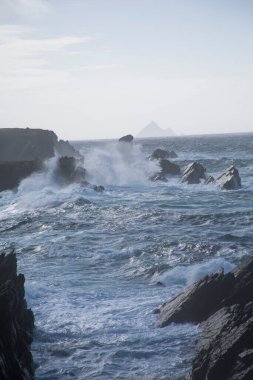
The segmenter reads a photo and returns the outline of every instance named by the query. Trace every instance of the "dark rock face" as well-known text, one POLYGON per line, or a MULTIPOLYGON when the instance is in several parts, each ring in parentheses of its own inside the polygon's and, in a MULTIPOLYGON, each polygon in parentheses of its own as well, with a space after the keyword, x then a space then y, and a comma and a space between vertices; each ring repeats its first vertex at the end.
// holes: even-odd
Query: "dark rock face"
POLYGON ((130 135, 126 135, 120 138, 119 141, 120 142, 122 142, 131 143, 133 140, 134 139, 132 135, 128 134, 130 135))
POLYGON ((196 355, 193 361, 191 380, 200 380, 204 379, 213 380, 248 380, 253 378, 253 259, 252 257, 234 270, 226 274, 222 270, 204 278, 187 288, 184 292, 162 305, 159 311, 161 328, 172 322, 192 322, 197 323, 202 322, 201 326, 202 332, 198 342, 196 355))
POLYGON ((161 168, 161 173, 165 175, 167 174, 176 175, 180 174, 180 166, 174 163, 173 163, 166 159, 162 159, 158 161, 161 168))
POLYGON ((172 158, 176 158, 178 157, 176 153, 172 150, 172 151, 163 150, 163 149, 158 148, 151 154, 150 159, 161 159, 172 158))
POLYGON ((166 159, 160 159, 159 162, 160 168, 161 166, 161 171, 151 176, 150 179, 152 181, 160 181, 167 182, 167 175, 179 175, 180 173, 180 166, 166 159))
POLYGON ((0 319, 0 376, 1 380, 29 380, 33 379, 34 372, 33 367, 33 361, 30 349, 32 341, 32 336, 34 325, 34 317, 32 311, 28 308, 24 296, 24 284, 25 280, 22 274, 17 275, 16 270, 17 270, 16 257, 14 253, 8 255, 0 254, 0 308, 1 312, 0 319))
POLYGON ((57 142, 57 137, 55 133, 51 131, 39 129, 25 129, 17 128, 9 129, 5 128, 0 130, 0 161, 23 161, 44 160, 50 158, 54 156, 54 149, 57 142))
POLYGON ((18 186, 21 180, 29 176, 34 172, 42 169, 42 163, 38 161, 10 161, 6 162, 0 161, 0 191, 9 190, 14 188, 18 186))
POLYGON ((205 276, 204 278, 190 286, 185 291, 169 301, 163 304, 160 309, 160 326, 163 327, 173 322, 178 323, 193 322, 198 323, 203 321, 219 308, 222 301, 228 295, 229 291, 234 284, 234 276, 230 273, 225 275, 222 270, 209 276, 205 276))
POLYGON ((81 162, 73 157, 69 157, 65 156, 66 157, 60 157, 58 160, 57 167, 55 171, 55 177, 58 182, 62 185, 67 185, 71 183, 80 183, 85 184, 85 177, 86 173, 85 169, 81 166, 81 162))
POLYGON ((225 307, 219 310, 201 325, 202 333, 197 346, 197 354, 193 361, 191 377, 192 380, 201 380, 205 379, 212 380, 249 380, 253 378, 253 301, 245 305, 237 304, 229 307, 225 307))
POLYGON ((241 188, 241 181, 238 170, 233 166, 231 166, 221 175, 216 179, 216 183, 223 189, 230 190, 237 189, 241 188))
POLYGON ((195 162, 191 163, 184 169, 182 177, 182 182, 184 182, 190 184, 199 184, 201 179, 205 179, 205 173, 206 169, 199 163, 198 162, 195 162))

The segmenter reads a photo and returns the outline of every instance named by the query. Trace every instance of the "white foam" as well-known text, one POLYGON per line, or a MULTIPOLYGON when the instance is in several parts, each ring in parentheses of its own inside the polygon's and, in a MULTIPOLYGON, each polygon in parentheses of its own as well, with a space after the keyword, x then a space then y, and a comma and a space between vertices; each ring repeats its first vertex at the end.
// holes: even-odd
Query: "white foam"
POLYGON ((85 165, 84 165, 88 172, 88 181, 94 183, 105 185, 116 185, 120 186, 141 185, 146 184, 150 175, 160 170, 158 163, 147 160, 139 145, 124 143, 109 143, 101 148, 97 148, 87 154, 85 158, 85 165))
POLYGON ((201 263, 188 266, 178 266, 166 272, 160 276, 159 280, 163 282, 164 284, 169 285, 177 285, 188 286, 208 274, 215 272, 221 268, 224 268, 224 271, 227 272, 233 269, 234 265, 222 258, 216 258, 218 259, 213 259, 206 262, 201 263))

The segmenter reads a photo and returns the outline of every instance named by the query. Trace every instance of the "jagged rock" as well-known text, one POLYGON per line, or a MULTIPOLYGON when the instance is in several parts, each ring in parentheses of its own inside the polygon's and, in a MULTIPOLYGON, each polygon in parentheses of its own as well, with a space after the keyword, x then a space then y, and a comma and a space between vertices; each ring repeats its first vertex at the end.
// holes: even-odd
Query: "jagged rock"
POLYGON ((202 332, 198 340, 197 351, 192 367, 191 380, 250 380, 253 376, 253 256, 238 267, 225 275, 222 270, 204 278, 190 286, 183 292, 169 301, 163 304, 159 309, 154 311, 159 313, 161 328, 172 322, 184 323, 185 322, 192 322, 197 323, 202 322, 201 327, 202 332))
POLYGON ((18 186, 21 181, 25 178, 29 176, 36 171, 41 170, 43 165, 40 161, 10 161, 4 162, 6 161, 0 161, 0 191, 8 190, 13 189, 18 186))
POLYGON ((161 327, 165 326, 172 322, 193 322, 198 323, 203 321, 220 308, 226 306, 230 306, 237 303, 241 303, 245 304, 253 300, 253 258, 250 258, 234 270, 226 274, 225 275, 222 269, 215 273, 207 276, 185 289, 184 291, 172 299, 162 305, 160 309, 160 323, 161 327))
POLYGON ((205 277, 189 287, 183 292, 167 302, 164 303, 160 308, 160 326, 163 327, 173 322, 178 323, 193 322, 198 323, 203 321, 219 308, 224 298, 228 295, 231 288, 235 282, 234 274, 230 273, 225 275, 223 270, 220 271, 205 277))
POLYGON ((157 181, 168 182, 167 178, 165 177, 167 176, 160 172, 153 174, 149 179, 154 182, 157 181))
POLYGON ((166 159, 160 159, 159 162, 159 164, 161 168, 161 173, 164 175, 170 174, 172 175, 176 175, 180 174, 180 166, 174 163, 173 163, 166 159))
POLYGON ((241 181, 238 170, 233 166, 231 166, 221 175, 216 179, 216 183, 223 189, 230 190, 237 189, 241 188, 241 181))
POLYGON ((191 380, 201 380, 205 379, 212 380, 249 380, 253 378, 253 301, 245 305, 236 304, 232 306, 222 308, 200 325, 202 332, 198 342, 196 355, 193 361, 191 377, 191 380))
POLYGON ((215 180, 213 176, 209 176, 205 181, 204 184, 207 185, 215 182, 215 180))
POLYGON ((128 143, 132 142, 134 138, 133 137, 133 136, 129 134, 130 135, 126 135, 120 138, 119 141, 120 142, 124 142, 128 143))
POLYGON ((62 185, 67 185, 71 183, 80 183, 85 184, 85 180, 86 170, 81 166, 81 162, 73 157, 69 157, 63 156, 65 157, 61 157, 58 159, 57 166, 55 172, 55 177, 58 182, 62 185))
POLYGON ((34 325, 34 317, 32 311, 28 308, 24 296, 25 296, 24 285, 25 280, 22 274, 17 275, 17 268, 16 257, 14 253, 10 253, 9 255, 1 254, 0 259, 0 340, 0 380, 33 380, 34 372, 32 355, 30 350, 34 325))
POLYGON ((150 158, 151 160, 155 159, 159 160, 157 159, 176 158, 178 157, 176 153, 172 150, 172 151, 163 150, 163 149, 158 148, 151 154, 150 158))
POLYGON ((184 169, 182 177, 182 182, 185 182, 189 184, 199 184, 201 179, 205 179, 206 178, 205 173, 206 169, 201 164, 197 162, 192 162, 194 163, 191 163, 184 169))
POLYGON ((69 142, 69 141, 60 140, 55 142, 55 152, 56 152, 58 156, 64 156, 78 158, 76 159, 82 158, 82 156, 69 142))

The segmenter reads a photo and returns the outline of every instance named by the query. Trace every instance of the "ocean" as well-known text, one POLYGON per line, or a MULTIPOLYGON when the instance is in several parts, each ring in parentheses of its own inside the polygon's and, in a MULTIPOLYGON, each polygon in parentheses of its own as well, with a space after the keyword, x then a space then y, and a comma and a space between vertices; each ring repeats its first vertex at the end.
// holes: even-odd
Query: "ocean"
POLYGON ((225 271, 229 271, 246 257, 252 255, 253 223, 253 134, 237 134, 233 135, 221 135, 178 137, 159 139, 138 139, 124 149, 115 141, 81 141, 72 143, 85 155, 84 166, 87 170, 89 182, 106 187, 104 193, 96 193, 92 189, 75 184, 60 189, 54 179, 55 158, 49 161, 47 174, 37 173, 22 181, 17 191, 5 191, 0 194, 0 251, 16 250, 19 271, 25 275, 26 298, 35 315, 36 326, 32 351, 36 367, 36 380, 100 379, 173 380, 185 379, 190 370, 196 342, 200 328, 192 324, 172 324, 164 328, 159 328, 159 319, 153 311, 161 304, 204 275, 224 267, 225 271), (181 183, 179 177, 169 177, 166 183, 149 181, 149 176, 157 170, 157 164, 146 159, 158 147, 176 151, 178 158, 173 160, 182 167, 196 159, 205 166, 209 175, 217 176, 232 164, 238 167, 242 182, 242 189, 233 191, 220 190, 215 184, 186 185, 181 183))

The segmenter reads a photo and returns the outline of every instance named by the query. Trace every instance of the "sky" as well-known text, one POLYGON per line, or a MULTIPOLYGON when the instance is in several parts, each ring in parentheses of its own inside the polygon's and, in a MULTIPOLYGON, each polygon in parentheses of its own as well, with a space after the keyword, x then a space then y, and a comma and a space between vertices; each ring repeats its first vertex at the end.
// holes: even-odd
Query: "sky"
POLYGON ((60 138, 72 140, 83 139, 116 138, 128 133, 136 134, 153 119, 162 128, 172 128, 177 135, 216 133, 253 132, 253 0, 0 0, 0 128, 22 127, 39 128, 54 130, 60 138))

